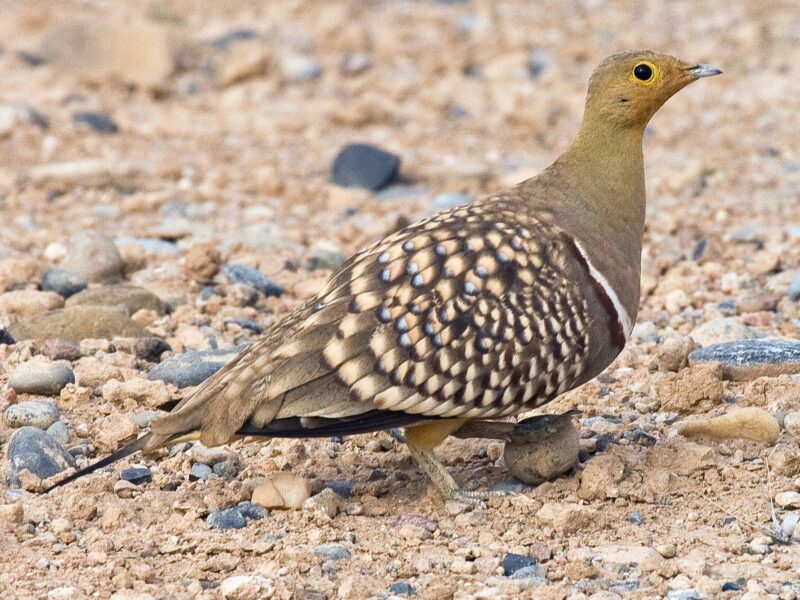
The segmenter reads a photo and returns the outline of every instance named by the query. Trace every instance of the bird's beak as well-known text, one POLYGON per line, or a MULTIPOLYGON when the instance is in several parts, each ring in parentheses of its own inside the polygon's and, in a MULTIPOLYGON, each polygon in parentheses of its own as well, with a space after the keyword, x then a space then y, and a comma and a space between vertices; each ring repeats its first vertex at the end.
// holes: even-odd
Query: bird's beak
POLYGON ((700 78, 713 76, 721 74, 723 72, 721 70, 709 64, 698 64, 687 69, 688 74, 695 78, 700 78))

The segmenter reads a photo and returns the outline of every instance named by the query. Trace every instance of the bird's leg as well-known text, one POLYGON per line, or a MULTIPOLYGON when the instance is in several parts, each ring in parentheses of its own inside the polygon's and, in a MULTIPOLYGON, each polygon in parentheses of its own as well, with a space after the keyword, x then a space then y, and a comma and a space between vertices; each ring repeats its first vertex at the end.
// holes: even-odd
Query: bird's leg
POLYGON ((440 492, 445 500, 451 500, 468 504, 478 504, 489 498, 508 495, 505 491, 472 491, 462 490, 452 476, 435 457, 433 451, 434 447, 462 425, 464 421, 454 420, 439 422, 407 428, 405 432, 406 443, 412 458, 440 492))

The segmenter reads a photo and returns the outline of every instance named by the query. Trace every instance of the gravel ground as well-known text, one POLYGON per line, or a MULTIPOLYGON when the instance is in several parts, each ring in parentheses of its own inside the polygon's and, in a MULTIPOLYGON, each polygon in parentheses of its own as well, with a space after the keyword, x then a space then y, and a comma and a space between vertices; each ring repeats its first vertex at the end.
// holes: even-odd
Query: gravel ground
POLYGON ((0 2, 0 326, 0 471, 0 588, 4 597, 61 599, 104 598, 419 598, 797 598, 800 594, 800 553, 794 527, 800 513, 800 103, 800 16, 795 2, 721 2, 546 1, 258 2, 0 2), (179 398, 271 323, 311 296, 345 257, 403 224, 528 178, 562 151, 578 127, 588 73, 608 53, 642 46, 719 66, 725 74, 681 92, 656 115, 644 140, 649 204, 643 263, 643 301, 634 335, 625 351, 601 377, 545 406, 546 413, 576 409, 581 462, 564 477, 532 487, 510 477, 498 441, 450 440, 439 455, 467 488, 513 489, 519 493, 476 508, 443 502, 411 462, 402 443, 385 433, 350 438, 232 445, 219 451, 179 444, 158 460, 136 457, 50 494, 37 493, 43 479, 112 450, 147 426, 161 403, 179 398), (339 164, 333 175, 374 189, 343 187, 331 183, 331 168, 342 147, 368 143, 394 156, 349 153, 355 164, 339 164))

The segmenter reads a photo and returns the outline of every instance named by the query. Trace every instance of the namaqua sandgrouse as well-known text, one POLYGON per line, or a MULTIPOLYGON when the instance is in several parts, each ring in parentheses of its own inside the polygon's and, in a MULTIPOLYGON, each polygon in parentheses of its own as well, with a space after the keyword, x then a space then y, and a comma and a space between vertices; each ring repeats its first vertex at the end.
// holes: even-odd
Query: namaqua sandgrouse
POLYGON ((310 437, 356 434, 403 426, 410 454, 447 498, 474 501, 490 493, 462 491, 433 455, 433 448, 468 422, 475 432, 475 420, 508 417, 537 407, 598 375, 620 353, 630 333, 638 310, 645 197, 642 142, 645 125, 668 98, 696 79, 721 73, 711 65, 693 64, 649 51, 629 51, 606 58, 591 75, 583 119, 575 141, 553 164, 537 176, 471 204, 448 210, 394 233, 355 255, 333 274, 319 293, 260 335, 251 346, 152 424, 149 434, 68 478, 65 482, 140 450, 149 451, 183 440, 198 439, 207 446, 217 446, 241 437, 310 437))

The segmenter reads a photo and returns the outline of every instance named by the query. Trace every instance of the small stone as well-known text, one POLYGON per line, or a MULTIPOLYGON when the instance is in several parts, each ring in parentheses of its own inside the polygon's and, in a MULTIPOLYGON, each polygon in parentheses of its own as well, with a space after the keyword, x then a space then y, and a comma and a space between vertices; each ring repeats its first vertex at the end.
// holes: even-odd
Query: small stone
POLYGON ((103 113, 87 111, 83 111, 74 113, 72 119, 74 124, 80 128, 88 128, 100 133, 104 133, 108 134, 117 133, 119 129, 116 123, 107 115, 103 113))
POLYGON ((152 407, 158 407, 170 401, 172 397, 168 385, 161 381, 136 378, 125 381, 120 381, 113 379, 105 383, 102 387, 102 396, 105 400, 117 404, 122 404, 129 400, 152 407))
POLYGON ((206 519, 207 524, 213 529, 239 529, 246 526, 246 520, 237 507, 232 507, 210 513, 206 519))
POLYGON ((260 292, 267 297, 275 296, 278 297, 282 295, 284 291, 283 287, 268 278, 255 268, 242 264, 228 263, 223 267, 223 271, 228 279, 232 283, 240 283, 248 286, 260 292))
POLYGON ((797 274, 791 282, 787 291, 789 299, 794 302, 800 301, 800 274, 797 274))
POLYGON ((242 515, 249 520, 260 520, 269 516, 269 511, 265 508, 252 502, 246 501, 238 504, 236 507, 242 515))
POLYGON ((221 253, 217 248, 216 244, 210 243, 199 243, 192 246, 186 253, 184 257, 183 267, 183 271, 187 279, 200 283, 206 283, 211 281, 218 272, 222 261, 221 253))
POLYGON ((699 412, 705 412, 721 403, 724 395, 724 386, 722 382, 722 371, 718 364, 700 364, 684 369, 677 373, 667 373, 657 385, 657 394, 661 401, 661 409, 665 411, 672 411, 684 413, 699 412))
MULTIPOLYGON (((155 337, 134 338, 132 350, 136 357, 149 362, 159 362, 163 353, 171 350, 171 347, 162 338, 155 337)), ((119 349, 123 349, 119 343, 119 338, 115 338, 115 344, 119 349)))
POLYGON ((302 507, 306 510, 317 513, 321 513, 330 518, 334 518, 340 511, 342 507, 342 498, 335 493, 331 488, 324 488, 321 492, 305 500, 302 507))
POLYGON ((60 415, 60 411, 57 405, 51 401, 41 400, 32 400, 11 405, 3 412, 3 419, 6 425, 11 428, 32 427, 45 430, 58 420, 60 415))
POLYGON ((536 566, 536 561, 531 557, 527 555, 508 553, 502 558, 502 566, 505 576, 510 576, 522 569, 528 567, 536 566))
POLYGON ((771 549, 772 539, 767 536, 759 536, 748 543, 748 551, 754 554, 758 554, 763 555, 769 553, 771 549))
POLYGON ((645 520, 642 514, 636 511, 628 512, 627 519, 629 522, 634 524, 639 525, 643 524, 645 520))
POLYGON ((787 509, 800 508, 800 492, 786 491, 776 494, 775 499, 776 504, 782 508, 787 509))
POLYGON ((19 393, 24 393, 48 396, 56 396, 68 383, 75 383, 75 376, 70 366, 63 362, 49 362, 38 359, 34 359, 21 364, 15 369, 8 381, 8 385, 19 393))
POLYGON ((689 355, 690 364, 720 363, 724 378, 736 381, 747 381, 761 377, 774 377, 786 373, 791 374, 800 372, 800 341, 776 338, 761 339, 717 344, 696 350, 689 355))
POLYGON ((743 591, 743 588, 741 586, 734 582, 725 582, 720 590, 724 592, 731 591, 743 591))
POLYGON ((280 66, 284 81, 291 82, 298 82, 309 81, 317 78, 322 74, 322 69, 318 62, 310 57, 297 54, 287 54, 280 58, 280 66))
POLYGON ((400 581, 394 583, 389 586, 389 593, 396 595, 402 595, 411 596, 416 594, 414 587, 409 583, 404 581, 400 581))
POLYGON ((787 512, 784 517, 781 523, 781 530, 788 540, 790 539, 794 534, 800 521, 800 513, 796 512, 787 512))
POLYGON ((675 545, 667 543, 668 544, 658 544, 654 547, 657 552, 663 557, 668 559, 676 557, 677 550, 675 545))
MULTIPOLYGON (((768 458, 768 463, 774 474, 789 477, 793 477, 800 474, 800 452, 798 452, 796 443, 789 445, 779 445, 770 452, 768 458)), ((800 483, 797 487, 800 488, 800 483)))
POLYGON ((459 193, 444 193, 436 196, 432 202, 433 207, 438 211, 445 210, 472 203, 474 201, 474 197, 467 194, 459 193))
POLYGON ((204 464, 212 467, 218 463, 228 460, 234 460, 236 455, 232 452, 221 446, 208 448, 201 443, 195 443, 190 450, 190 456, 194 462, 204 464))
POLYGON ((34 318, 45 314, 60 308, 64 305, 64 299, 59 295, 53 292, 30 290, 17 290, 0 294, 0 314, 10 315, 22 319, 34 318))
POLYGON ((307 269, 310 271, 321 269, 325 269, 332 270, 336 269, 346 262, 348 256, 337 250, 320 250, 322 251, 315 252, 308 262, 307 269))
POLYGON ((135 485, 139 485, 150 480, 152 476, 152 473, 150 469, 146 467, 132 467, 122 470, 120 473, 121 480, 126 481, 135 485))
POLYGON ((24 518, 24 509, 22 504, 18 503, 11 504, 4 504, 0 505, 0 522, 14 524, 22 523, 24 518))
POLYGON ((343 498, 350 498, 353 494, 354 481, 351 479, 340 479, 336 480, 327 480, 324 482, 326 487, 330 488, 332 490, 339 496, 343 498))
POLYGON ((510 435, 511 439, 505 444, 503 456, 510 473, 523 482, 530 484, 537 484, 554 479, 569 471, 577 465, 580 448, 577 431, 572 421, 572 415, 568 413, 561 415, 546 415, 529 418, 519 422, 510 435))
POLYGON ((60 264, 60 268, 73 274, 90 283, 113 281, 120 278, 124 268, 124 263, 116 246, 109 238, 102 234, 94 231, 83 231, 73 236, 69 243, 67 254, 60 264))
POLYGON ((199 463, 194 463, 191 468, 189 479, 191 481, 207 481, 213 474, 212 468, 207 465, 199 463))
POLYGON ((73 361, 79 359, 82 355, 80 348, 74 343, 66 340, 58 339, 50 339, 42 342, 39 347, 40 354, 54 361, 62 360, 69 361, 73 361))
POLYGON ((240 345, 210 350, 192 351, 177 355, 166 360, 155 366, 148 374, 148 380, 161 380, 181 388, 198 385, 210 377, 248 347, 249 343, 240 345))
POLYGON ((127 315, 132 315, 140 310, 150 310, 159 315, 163 315, 165 311, 165 306, 161 299, 147 289, 129 285, 116 284, 89 288, 69 298, 66 303, 66 307, 79 306, 93 306, 122 307, 127 315))
POLYGON ((794 410, 786 413, 784 417, 783 424, 785 431, 790 435, 799 440, 800 440, 800 410, 794 410))
POLYGON ((667 593, 667 600, 702 600, 703 596, 694 588, 688 588, 690 589, 672 590, 667 593))
POLYGON ((41 287, 43 291, 49 291, 57 293, 64 298, 68 298, 86 289, 87 283, 78 276, 59 268, 52 268, 45 272, 41 282, 41 287))
POLYGON ((262 598, 272 598, 274 591, 271 580, 259 575, 238 575, 224 579, 220 584, 218 589, 220 594, 227 600, 258 600, 262 598))
POLYGON ((333 543, 320 544, 314 548, 314 554, 319 557, 337 561, 349 559, 351 557, 351 553, 344 545, 333 543))
POLYGON ((125 416, 113 414, 104 418, 101 422, 98 428, 98 433, 95 439, 96 444, 102 449, 108 451, 116 450, 121 443, 137 436, 138 430, 131 419, 125 416))
POLYGON ((700 325, 691 332, 690 337, 698 344, 703 347, 721 343, 761 338, 759 334, 748 327, 737 318, 726 317, 711 320, 700 325))
POLYGON ((373 64, 371 59, 368 55, 361 53, 347 53, 343 58, 341 64, 341 70, 344 75, 358 75, 369 69, 373 64))
POLYGON ((57 421, 47 428, 47 433, 59 443, 65 446, 70 443, 70 435, 66 424, 62 421, 57 421))
POLYGON ((653 549, 645 546, 627 545, 616 545, 611 544, 599 546, 595 549, 597 556, 601 558, 606 565, 622 565, 630 567, 635 566, 642 572, 646 573, 658 570, 662 565, 664 560, 660 554, 653 549))
POLYGON ((239 463, 235 460, 224 460, 213 465, 213 473, 222 478, 227 482, 236 478, 239 472, 239 463))
POLYGON ((773 415, 755 406, 732 410, 726 414, 718 417, 700 419, 682 424, 678 431, 684 437, 708 436, 718 439, 746 439, 770 445, 774 445, 780 435, 780 425, 773 415))
POLYGON ((13 433, 9 441, 7 451, 8 463, 7 482, 11 485, 21 485, 20 477, 22 470, 26 471, 43 480, 53 476, 70 467, 75 468, 76 464, 74 459, 56 440, 40 429, 33 427, 22 427, 13 433))
POLYGON ((225 54, 218 69, 217 76, 220 85, 227 86, 264 75, 271 61, 271 52, 260 40, 254 37, 246 43, 238 43, 230 45, 225 54))
POLYGON ((400 165, 399 157, 368 144, 350 144, 341 150, 334 160, 331 173, 331 182, 342 187, 355 187, 364 188, 376 191, 385 187, 396 178, 400 165))
MULTIPOLYGON (((23 177, 35 186, 55 192, 61 191, 65 192, 76 187, 98 188, 112 185, 124 188, 134 188, 143 180, 144 169, 137 165, 129 162, 108 158, 110 159, 86 159, 64 162, 49 162, 31 168, 24 172, 23 177)), ((78 275, 81 273, 71 271, 78 275)))
POLYGON ((148 428, 153 421, 160 416, 159 412, 152 410, 146 410, 138 413, 134 415, 133 420, 134 423, 138 428, 143 429, 148 428))
POLYGON ((604 527, 604 520, 602 514, 595 509, 574 503, 564 503, 546 502, 536 514, 536 518, 553 528, 561 534, 571 534, 583 529, 595 530, 604 527))
POLYGON ((254 489, 251 501, 267 508, 292 509, 301 509, 304 503, 310 496, 311 487, 309 481, 301 476, 290 473, 278 473, 269 480, 254 489))
POLYGON ((112 339, 116 337, 152 337, 151 333, 121 313, 96 307, 73 306, 41 315, 32 319, 14 323, 9 329, 17 340, 36 340, 41 341, 54 338, 63 339, 78 344, 85 339, 112 339))
POLYGON ((691 337, 674 334, 668 336, 663 339, 657 351, 657 358, 662 369, 669 371, 677 372, 688 365, 688 356, 696 347, 691 337))

